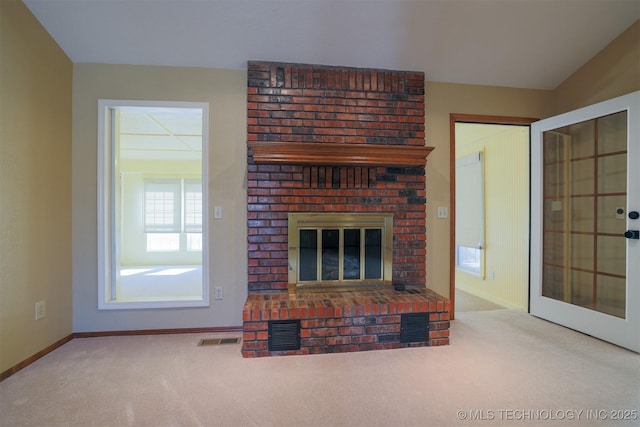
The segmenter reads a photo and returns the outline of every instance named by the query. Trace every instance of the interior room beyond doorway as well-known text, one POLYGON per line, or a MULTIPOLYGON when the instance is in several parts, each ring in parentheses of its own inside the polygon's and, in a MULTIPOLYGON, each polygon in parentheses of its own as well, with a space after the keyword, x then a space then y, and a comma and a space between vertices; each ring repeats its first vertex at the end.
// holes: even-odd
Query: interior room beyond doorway
POLYGON ((528 309, 529 213, 529 124, 533 119, 509 119, 478 121, 471 116, 452 118, 452 171, 455 175, 452 193, 454 212, 452 216, 452 278, 452 298, 458 289, 501 306, 528 309))

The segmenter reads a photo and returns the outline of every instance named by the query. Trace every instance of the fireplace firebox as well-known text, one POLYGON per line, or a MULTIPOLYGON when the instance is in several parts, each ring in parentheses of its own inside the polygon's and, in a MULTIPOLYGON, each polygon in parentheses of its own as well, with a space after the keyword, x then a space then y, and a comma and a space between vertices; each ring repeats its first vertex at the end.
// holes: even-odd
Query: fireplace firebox
POLYGON ((288 218, 288 265, 289 271, 288 280, 290 293, 294 293, 299 289, 310 290, 327 289, 357 289, 390 286, 392 277, 393 213, 379 214, 357 213, 353 214, 319 213, 289 213, 288 218))

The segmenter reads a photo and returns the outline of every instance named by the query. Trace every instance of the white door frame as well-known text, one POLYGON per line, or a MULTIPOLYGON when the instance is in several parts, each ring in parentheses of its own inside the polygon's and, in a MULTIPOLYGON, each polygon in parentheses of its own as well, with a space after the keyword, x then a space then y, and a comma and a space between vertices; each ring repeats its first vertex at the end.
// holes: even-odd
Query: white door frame
MULTIPOLYGON (((627 260, 626 313, 625 318, 621 318, 543 296, 542 291, 542 262, 543 258, 542 237, 543 200, 542 175, 543 170, 542 131, 553 129, 623 111, 628 111, 627 129, 628 133, 627 174, 627 201, 626 212, 640 211, 640 122, 640 90, 633 93, 533 123, 531 129, 531 247, 530 290, 530 300, 531 314, 635 351, 640 353, 640 240, 627 240, 627 260)), ((626 217, 627 230, 640 228, 640 220, 634 220, 626 217)))

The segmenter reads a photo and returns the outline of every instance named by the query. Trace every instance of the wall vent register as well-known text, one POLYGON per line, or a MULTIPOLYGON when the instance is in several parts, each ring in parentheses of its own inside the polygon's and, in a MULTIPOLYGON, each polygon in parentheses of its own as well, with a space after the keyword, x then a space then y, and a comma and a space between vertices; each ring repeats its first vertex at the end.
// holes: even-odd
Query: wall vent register
POLYGON ((402 343, 421 342, 429 341, 429 313, 409 313, 401 315, 401 334, 400 339, 402 343))
POLYGON ((268 328, 268 347, 269 351, 290 351, 299 350, 301 345, 300 336, 300 319, 296 320, 291 320, 269 321, 268 328))

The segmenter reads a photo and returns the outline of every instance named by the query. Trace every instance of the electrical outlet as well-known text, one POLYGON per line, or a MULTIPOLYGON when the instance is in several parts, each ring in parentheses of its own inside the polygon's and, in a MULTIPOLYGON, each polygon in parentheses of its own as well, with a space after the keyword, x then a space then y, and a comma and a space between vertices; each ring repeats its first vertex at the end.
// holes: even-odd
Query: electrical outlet
POLYGON ((214 296, 216 300, 222 300, 223 298, 223 288, 221 287, 215 287, 214 292, 214 296))
POLYGON ((444 219, 448 218, 448 207, 438 207, 437 210, 437 218, 441 218, 444 219))
POLYGON ((44 300, 36 302, 35 307, 35 320, 39 320, 45 317, 46 317, 46 305, 44 300))

